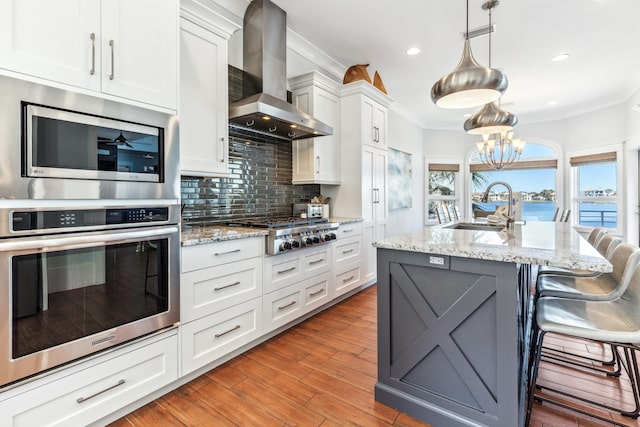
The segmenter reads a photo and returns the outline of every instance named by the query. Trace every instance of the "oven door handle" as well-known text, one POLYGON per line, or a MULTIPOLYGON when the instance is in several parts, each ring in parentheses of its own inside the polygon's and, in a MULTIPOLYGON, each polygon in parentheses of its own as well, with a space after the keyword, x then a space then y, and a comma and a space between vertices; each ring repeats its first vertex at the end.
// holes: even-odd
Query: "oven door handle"
POLYGON ((44 249, 48 251, 52 248, 67 247, 72 246, 77 248, 94 246, 101 243, 126 242, 144 240, 173 234, 177 237, 179 234, 179 230, 177 226, 163 226, 140 230, 129 230, 107 231, 96 233, 85 233, 78 235, 49 236, 30 239, 31 238, 18 238, 4 241, 0 241, 0 252, 9 251, 23 250, 44 249))

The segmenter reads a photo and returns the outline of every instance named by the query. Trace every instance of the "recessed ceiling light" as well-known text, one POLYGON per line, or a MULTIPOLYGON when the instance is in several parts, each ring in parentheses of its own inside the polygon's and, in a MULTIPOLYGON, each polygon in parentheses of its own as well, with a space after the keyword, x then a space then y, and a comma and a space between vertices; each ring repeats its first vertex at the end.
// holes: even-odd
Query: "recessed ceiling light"
POLYGON ((557 102, 553 100, 548 102, 547 101, 547 106, 553 106, 557 105, 557 102))
POLYGON ((551 58, 551 60, 555 62, 559 62, 567 59, 570 55, 566 53, 562 53, 551 58))
POLYGON ((421 50, 419 48, 415 47, 411 47, 405 52, 409 55, 417 55, 421 50))

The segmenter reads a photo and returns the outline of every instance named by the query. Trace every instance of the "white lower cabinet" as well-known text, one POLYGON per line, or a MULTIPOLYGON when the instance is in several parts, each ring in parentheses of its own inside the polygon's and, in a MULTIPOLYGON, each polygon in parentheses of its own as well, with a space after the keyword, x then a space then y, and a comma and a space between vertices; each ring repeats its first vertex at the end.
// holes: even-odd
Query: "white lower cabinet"
POLYGON ((265 294, 306 279, 331 269, 331 256, 332 244, 325 244, 320 246, 307 248, 297 251, 274 256, 266 257, 264 263, 264 290, 265 294))
POLYGON ((337 297, 357 287, 363 283, 363 272, 362 263, 359 262, 336 270, 334 280, 335 288, 334 295, 337 297))
POLYGON ((263 332, 266 333, 286 324, 307 313, 321 306, 332 299, 333 295, 331 291, 331 275, 329 271, 303 281, 264 295, 263 300, 264 309, 263 320, 263 332))
POLYGON ((262 317, 262 298, 256 298, 181 326, 181 339, 182 367, 181 374, 184 375, 210 363, 262 335, 261 321, 262 317))
MULTIPOLYGON (((114 352, 89 360, 84 364, 73 366, 66 371, 59 372, 24 386, 24 392, 20 392, 8 399, 0 401, 0 425, 18 427, 49 426, 76 426, 90 424, 178 379, 177 335, 174 330, 171 336, 161 339, 157 337, 150 339, 150 343, 128 345, 114 352)), ((11 390, 6 393, 13 394, 11 390)))

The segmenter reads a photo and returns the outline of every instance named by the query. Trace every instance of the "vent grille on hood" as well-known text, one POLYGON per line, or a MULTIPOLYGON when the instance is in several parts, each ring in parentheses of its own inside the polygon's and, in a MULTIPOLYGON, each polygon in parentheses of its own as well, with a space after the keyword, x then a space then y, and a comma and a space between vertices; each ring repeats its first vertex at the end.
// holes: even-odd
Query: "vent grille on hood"
POLYGON ((232 103, 229 108, 230 125, 274 137, 292 140, 333 134, 333 128, 286 102, 286 13, 269 0, 254 0, 248 7, 244 16, 243 34, 244 88, 245 92, 242 100, 232 103))

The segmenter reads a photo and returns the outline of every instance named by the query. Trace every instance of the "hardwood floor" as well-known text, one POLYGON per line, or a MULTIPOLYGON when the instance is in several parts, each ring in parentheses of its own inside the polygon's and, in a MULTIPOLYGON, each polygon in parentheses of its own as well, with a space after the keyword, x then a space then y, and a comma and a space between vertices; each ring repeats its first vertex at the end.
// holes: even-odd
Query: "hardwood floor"
MULTIPOLYGON (((376 287, 372 286, 356 295, 300 324, 111 424, 112 427, 177 426, 353 426, 424 426, 428 425, 375 401, 373 395, 373 388, 376 381, 376 287)), ((582 374, 571 369, 543 362, 540 374, 540 380, 591 391, 613 401, 629 398, 628 380, 595 380, 592 374, 582 374)), ((609 425, 549 404, 535 404, 531 427, 588 427, 609 425)), ((600 348, 576 340, 566 341, 556 337, 550 337, 548 344, 593 353, 602 352, 600 348)), ((635 427, 640 426, 638 421, 600 411, 599 413, 635 427)))

